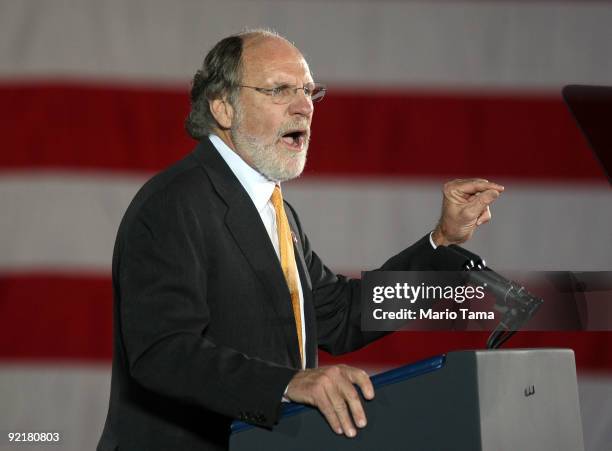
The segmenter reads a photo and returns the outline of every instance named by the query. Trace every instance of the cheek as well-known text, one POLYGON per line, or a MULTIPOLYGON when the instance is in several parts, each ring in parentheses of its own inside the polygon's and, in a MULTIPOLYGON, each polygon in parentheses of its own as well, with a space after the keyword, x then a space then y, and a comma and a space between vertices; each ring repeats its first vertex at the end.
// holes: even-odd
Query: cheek
POLYGON ((249 121, 249 128, 252 134, 264 138, 268 138, 275 135, 277 130, 273 123, 263 116, 259 118, 254 118, 249 121))
POLYGON ((283 116, 279 111, 261 109, 256 111, 252 114, 244 117, 243 122, 244 129, 249 135, 262 138, 268 143, 275 139, 283 123, 283 116))

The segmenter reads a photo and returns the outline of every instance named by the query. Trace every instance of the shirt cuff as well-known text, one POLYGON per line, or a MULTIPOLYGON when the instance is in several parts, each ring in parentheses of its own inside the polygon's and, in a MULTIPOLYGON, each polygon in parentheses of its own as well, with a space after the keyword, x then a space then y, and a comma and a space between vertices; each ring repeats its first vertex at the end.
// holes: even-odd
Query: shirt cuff
POLYGON ((291 402, 286 396, 288 388, 288 384, 285 389, 283 393, 283 395, 281 401, 286 403, 291 402))
POLYGON ((431 231, 429 235, 429 239, 430 243, 433 248, 433 249, 437 249, 437 246, 433 240, 433 233, 435 232, 431 231))

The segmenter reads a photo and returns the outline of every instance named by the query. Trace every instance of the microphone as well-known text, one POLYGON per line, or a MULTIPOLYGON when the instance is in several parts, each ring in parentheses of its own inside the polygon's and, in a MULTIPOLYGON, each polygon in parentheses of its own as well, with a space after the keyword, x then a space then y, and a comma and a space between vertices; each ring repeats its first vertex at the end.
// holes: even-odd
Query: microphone
POLYGON ((519 302, 522 302, 523 298, 529 298, 533 297, 525 288, 512 281, 505 278, 487 266, 484 259, 468 250, 456 245, 451 245, 447 248, 469 259, 469 265, 464 265, 466 271, 471 271, 469 277, 472 281, 486 286, 497 298, 505 304, 508 299, 515 299, 519 302))
POLYGON ((464 271, 466 282, 481 285, 495 296, 497 301, 494 308, 504 315, 502 320, 488 340, 487 344, 489 348, 495 348, 500 346, 517 330, 532 317, 542 304, 544 300, 531 294, 522 286, 505 278, 487 266, 485 261, 477 255, 457 245, 439 246, 434 252, 432 263, 437 270, 448 271, 464 271))

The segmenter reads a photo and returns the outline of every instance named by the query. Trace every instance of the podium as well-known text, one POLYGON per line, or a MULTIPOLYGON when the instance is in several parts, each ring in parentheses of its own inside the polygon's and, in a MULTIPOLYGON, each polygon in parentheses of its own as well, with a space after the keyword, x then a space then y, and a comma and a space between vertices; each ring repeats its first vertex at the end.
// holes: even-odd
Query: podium
POLYGON ((568 349, 527 349, 523 350, 490 350, 453 352, 404 366, 372 377, 376 395, 374 400, 363 402, 369 424, 352 439, 334 434, 318 410, 306 406, 290 403, 284 405, 281 420, 272 430, 257 428, 241 422, 233 422, 230 440, 230 451, 255 450, 398 450, 541 451, 580 451, 584 449, 573 351, 568 349))

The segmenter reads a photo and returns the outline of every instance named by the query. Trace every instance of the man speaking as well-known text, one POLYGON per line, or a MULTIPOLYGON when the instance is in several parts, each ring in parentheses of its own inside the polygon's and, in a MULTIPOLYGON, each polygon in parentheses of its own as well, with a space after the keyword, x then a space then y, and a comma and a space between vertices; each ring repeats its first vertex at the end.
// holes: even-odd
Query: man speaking
MULTIPOLYGON (((97 450, 227 450, 231 420, 236 419, 271 428, 278 419, 283 399, 318 407, 334 431, 351 437, 368 422, 354 384, 371 400, 375 394, 366 372, 343 364, 317 369, 317 347, 336 355, 358 349, 383 334, 360 330, 360 281, 331 273, 314 251, 294 209, 282 197, 282 182, 299 177, 306 161, 314 103, 323 97, 326 89, 314 81, 304 57, 294 45, 272 32, 257 30, 227 37, 215 45, 194 77, 191 98, 192 108, 186 123, 189 134, 200 142, 193 152, 146 183, 133 200, 120 225, 113 256, 114 323, 114 355, 109 413, 97 450)), ((483 179, 453 181, 445 184, 441 218, 434 231, 387 261, 382 270, 427 270, 435 246, 465 242, 478 226, 490 220, 489 206, 504 188, 483 179)))

